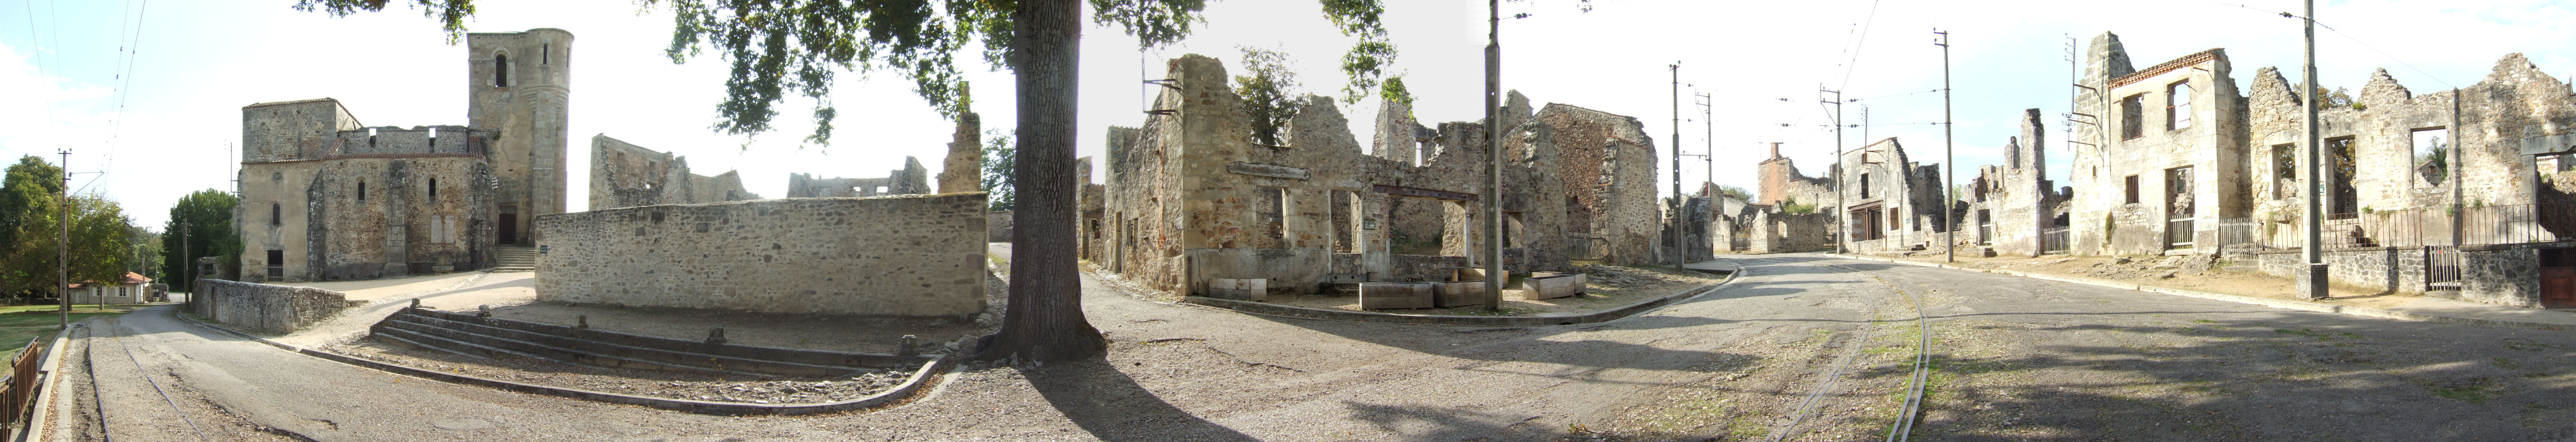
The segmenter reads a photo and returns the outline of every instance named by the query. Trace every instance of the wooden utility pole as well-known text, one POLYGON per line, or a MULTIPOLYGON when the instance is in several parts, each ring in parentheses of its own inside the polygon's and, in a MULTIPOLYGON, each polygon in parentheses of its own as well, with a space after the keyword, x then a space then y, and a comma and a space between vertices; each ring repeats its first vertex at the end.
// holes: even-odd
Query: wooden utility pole
POLYGON ((1843 122, 1841 91, 1823 89, 1820 84, 1820 93, 1832 93, 1835 99, 1823 102, 1834 105, 1834 125, 1836 138, 1834 158, 1829 165, 1828 175, 1832 177, 1833 185, 1829 188, 1835 193, 1836 203, 1830 218, 1836 220, 1835 230, 1843 233, 1836 235, 1836 253, 1848 253, 1845 243, 1850 240, 1850 227, 1853 223, 1846 218, 1847 214, 1844 210, 1845 200, 1843 193, 1841 158, 1844 149, 1843 122))
MULTIPOLYGON (((1485 234, 1485 290, 1484 302, 1486 310, 1502 310, 1502 286, 1510 282, 1509 274, 1503 263, 1503 223, 1500 209, 1504 199, 1500 172, 1502 161, 1502 132, 1506 130, 1501 119, 1503 102, 1500 87, 1499 0, 1489 0, 1489 44, 1485 50, 1485 101, 1487 146, 1486 150, 1487 162, 1486 166, 1487 192, 1483 199, 1485 234)), ((1530 261, 1525 254, 1524 261, 1530 261)))
POLYGON ((1944 114, 1945 156, 1942 189, 1944 197, 1941 202, 1943 215, 1939 226, 1943 229, 1945 245, 1945 261, 1956 262, 1955 251, 1957 245, 1955 238, 1958 227, 1955 207, 1956 195, 1954 182, 1955 168, 1955 143, 1953 139, 1954 128, 1952 123, 1951 106, 1949 46, 1947 42, 1947 33, 1936 28, 1933 32, 1937 37, 1935 45, 1942 47, 1944 70, 1944 81, 1942 90, 1944 99, 1944 114))
POLYGON ((2318 88, 2315 55, 2315 42, 2314 0, 2306 0, 2302 20, 2304 25, 2305 45, 2301 102, 2304 108, 2303 139, 2307 172, 2302 177, 2306 188, 2303 219, 2306 236, 2302 253, 2307 268, 2301 273, 2297 282, 2299 294, 2308 299, 2322 299, 2328 297, 2327 282, 2328 265, 2322 261, 2322 200, 2326 197, 2321 177, 2326 168, 2321 165, 2325 157, 2321 152, 2319 143, 2318 88))
POLYGON ((71 308, 68 298, 70 291, 68 279, 68 226, 70 222, 69 211, 70 200, 68 196, 71 175, 68 161, 69 149, 57 149, 62 158, 61 165, 63 180, 63 186, 59 192, 60 215, 57 220, 59 230, 58 245, 58 277, 57 294, 59 309, 58 313, 62 329, 68 329, 68 313, 71 308))
POLYGON ((1672 183, 1673 195, 1669 205, 1669 223, 1667 229, 1668 242, 1672 249, 1674 268, 1678 270, 1684 268, 1686 254, 1682 249, 1681 242, 1683 219, 1687 218, 1682 212, 1684 199, 1680 185, 1681 165, 1680 154, 1678 145, 1680 116, 1678 108, 1678 65, 1678 61, 1668 66, 1672 76, 1672 114, 1673 136, 1668 144, 1671 154, 1673 173, 1672 183))

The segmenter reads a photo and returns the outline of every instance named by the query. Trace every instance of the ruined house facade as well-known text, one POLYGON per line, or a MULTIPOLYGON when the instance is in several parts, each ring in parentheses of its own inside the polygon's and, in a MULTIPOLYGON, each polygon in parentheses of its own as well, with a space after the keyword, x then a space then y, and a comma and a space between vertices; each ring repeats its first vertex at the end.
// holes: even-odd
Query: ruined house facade
POLYGON ((930 174, 915 157, 906 156, 904 168, 888 172, 888 176, 879 178, 816 178, 806 173, 790 173, 786 198, 839 197, 857 197, 891 195, 925 194, 934 192, 929 182, 930 174))
POLYGON ((2117 36, 2107 33, 2093 39, 2076 111, 2090 120, 2077 125, 2073 185, 2073 252, 2091 254, 2224 253, 2252 255, 2264 272, 2288 276, 2302 265, 2306 179, 2323 188, 2325 254, 2330 283, 2363 289, 2431 295, 2525 307, 2576 307, 2576 264, 2568 261, 2576 224, 2563 184, 2564 155, 2576 150, 2576 91, 2517 54, 2505 55, 2481 82, 2457 89, 2415 95, 2383 70, 2374 73, 2349 104, 2302 103, 2299 88, 2274 68, 2258 69, 2244 95, 2236 90, 2223 49, 2203 51, 2140 70, 2133 68, 2117 36), (2303 111, 2312 104, 2320 107, 2319 145, 2326 162, 2319 176, 2305 177, 2303 111))
POLYGON ((526 243, 530 216, 565 211, 565 127, 573 35, 560 29, 543 28, 511 33, 472 33, 467 36, 468 125, 367 127, 337 100, 328 98, 252 104, 243 108, 242 166, 238 175, 242 202, 235 210, 234 224, 248 250, 239 256, 245 279, 295 281, 380 278, 488 266, 493 246, 526 243))
POLYGON ((601 134, 593 136, 589 196, 589 210, 669 204, 690 204, 760 199, 759 195, 746 191, 736 170, 712 176, 694 175, 687 164, 686 158, 669 152, 655 151, 601 134))
MULTIPOLYGON (((1152 102, 1159 111, 1137 128, 1111 128, 1104 186, 1084 186, 1084 253, 1107 270, 1162 290, 1196 294, 1210 278, 1265 279, 1272 290, 1307 291, 1326 279, 1380 281, 1447 280, 1450 269, 1480 265, 1479 244, 1502 241, 1506 265, 1516 272, 1567 269, 1569 239, 1609 232, 1653 242, 1659 214, 1654 205, 1651 152, 1623 152, 1622 142, 1646 149, 1641 128, 1630 118, 1554 104, 1534 115, 1526 98, 1511 93, 1503 117, 1502 188, 1495 192, 1486 182, 1486 127, 1480 123, 1446 122, 1436 130, 1419 126, 1402 103, 1388 104, 1378 117, 1379 137, 1365 151, 1330 98, 1308 96, 1284 127, 1282 146, 1253 143, 1250 118, 1218 59, 1189 55, 1170 61, 1170 77, 1178 83, 1152 102), (1504 229, 1487 233, 1479 220, 1485 204, 1500 204, 1504 229), (1577 162, 1566 140, 1600 153, 1577 162), (1559 164, 1590 163, 1580 177, 1559 164), (1603 171, 1633 171, 1608 179, 1603 171), (1645 191, 1641 199, 1620 192, 1645 191), (1589 190, 1577 197, 1576 183, 1589 190)), ((1633 255, 1650 260, 1655 250, 1645 249, 1633 255)))
POLYGON ((1845 223, 1845 247, 1852 252, 1870 252, 1923 250, 1940 245, 1940 233, 1946 232, 1939 222, 1943 213, 1940 171, 1938 164, 1926 165, 1912 161, 1897 138, 1888 138, 1843 153, 1839 166, 1846 174, 1844 186, 1840 189, 1845 223))
POLYGON ((1960 245, 1975 248, 1987 256, 2033 256, 2066 250, 2066 233, 2070 228, 2066 204, 2071 198, 2072 188, 2058 188, 2046 178, 2045 133, 2039 109, 2026 109, 2021 116, 2019 136, 2008 139, 2002 147, 2005 164, 1978 166, 1976 177, 1968 183, 1967 194, 1959 196, 1967 202, 1962 217, 1960 245))

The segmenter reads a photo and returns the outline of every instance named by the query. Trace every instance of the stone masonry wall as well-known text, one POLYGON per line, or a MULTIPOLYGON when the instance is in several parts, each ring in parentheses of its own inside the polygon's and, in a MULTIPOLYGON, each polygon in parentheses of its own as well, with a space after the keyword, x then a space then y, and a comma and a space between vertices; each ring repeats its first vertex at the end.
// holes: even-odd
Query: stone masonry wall
POLYGON ((255 333, 280 334, 290 333, 306 325, 320 322, 355 304, 339 292, 307 287, 297 287, 208 279, 199 279, 196 293, 190 299, 188 310, 197 316, 255 333))
POLYGON ((795 198, 702 204, 647 206, 539 216, 536 243, 548 250, 538 257, 538 299, 548 301, 801 313, 843 313, 912 316, 962 316, 982 312, 986 297, 983 281, 986 194, 976 193, 850 198, 795 198))

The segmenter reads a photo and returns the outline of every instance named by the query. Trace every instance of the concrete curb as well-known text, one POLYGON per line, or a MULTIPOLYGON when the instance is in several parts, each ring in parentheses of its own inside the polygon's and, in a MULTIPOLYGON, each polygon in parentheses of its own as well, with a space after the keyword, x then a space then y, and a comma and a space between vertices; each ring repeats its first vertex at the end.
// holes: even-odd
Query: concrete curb
POLYGON ((57 331, 40 364, 39 373, 44 376, 39 387, 32 393, 35 397, 33 404, 27 409, 31 416, 23 429, 17 433, 15 440, 20 442, 45 440, 54 426, 47 424, 51 417, 52 397, 60 382, 60 376, 56 376, 62 363, 63 348, 67 342, 69 327, 57 331))
POLYGON ((1581 315, 1561 316, 1496 316, 1418 315, 1296 307, 1257 302, 1195 296, 1184 297, 1179 303, 1203 306, 1259 315, 1341 321, 1425 325, 1480 326, 1542 326, 1584 324, 1610 321, 1648 312, 1667 305, 1711 292, 1738 279, 1741 270, 1729 273, 1722 281, 1611 309, 1581 315))
POLYGON ((1886 262, 1899 264, 1999 274, 2181 296, 2266 306, 2278 308, 2422 322, 2537 330, 2576 330, 2576 325, 2468 318, 2430 315, 2302 301, 2232 295, 2143 285, 2123 282, 1996 269, 1972 269, 1941 264, 1848 255, 1820 254, 1827 257, 1886 262))
POLYGON ((353 357, 314 349, 302 348, 247 334, 185 316, 173 314, 178 318, 214 330, 289 351, 329 361, 401 375, 458 384, 473 385, 525 393, 550 395, 603 402, 637 405, 711 415, 805 414, 866 409, 904 398, 916 391, 949 364, 949 359, 943 355, 918 369, 902 384, 893 389, 864 398, 849 401, 814 404, 785 404, 779 405, 701 401, 638 396, 529 384, 428 370, 353 357))

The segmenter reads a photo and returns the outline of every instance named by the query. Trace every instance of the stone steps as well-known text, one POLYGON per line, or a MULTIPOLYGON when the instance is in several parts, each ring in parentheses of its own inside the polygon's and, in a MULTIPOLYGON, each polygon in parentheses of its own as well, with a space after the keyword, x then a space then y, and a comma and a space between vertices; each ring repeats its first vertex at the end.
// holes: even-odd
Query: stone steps
POLYGON ((513 356, 606 367, 738 375, 845 376, 877 369, 910 370, 931 359, 927 357, 871 354, 747 346, 663 338, 411 308, 406 308, 371 327, 371 335, 395 344, 484 357, 513 356))
POLYGON ((495 261, 495 267, 490 271, 497 272, 522 272, 533 271, 537 257, 536 249, 529 247, 503 245, 495 248, 493 254, 495 261))

